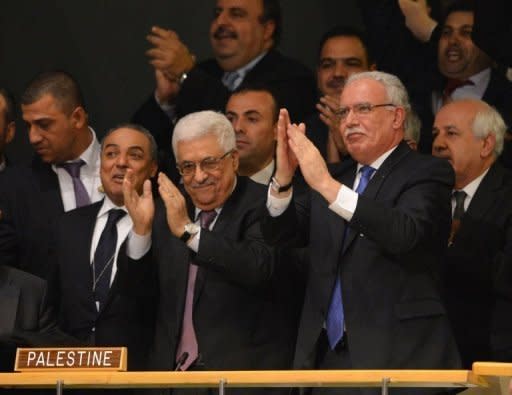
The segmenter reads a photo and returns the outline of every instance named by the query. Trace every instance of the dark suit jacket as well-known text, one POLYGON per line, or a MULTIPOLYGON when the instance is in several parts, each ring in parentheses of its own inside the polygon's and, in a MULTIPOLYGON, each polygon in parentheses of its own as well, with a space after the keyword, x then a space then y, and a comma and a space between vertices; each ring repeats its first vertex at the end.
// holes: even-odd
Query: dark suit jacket
MULTIPOLYGON (((280 106, 285 107, 289 110, 291 118, 294 122, 302 121, 308 114, 314 111, 316 95, 316 86, 314 78, 310 70, 298 62, 281 54, 275 50, 270 50, 244 78, 244 83, 261 83, 268 84, 274 91, 280 106)), ((224 112, 230 93, 221 81, 224 72, 219 66, 215 59, 209 59, 198 64, 189 74, 181 89, 176 105, 176 115, 180 117, 196 111, 209 110, 224 112)), ((170 171, 174 179, 179 179, 175 166, 171 145, 172 131, 174 126, 169 118, 160 108, 151 94, 149 98, 134 115, 133 121, 146 127, 155 137, 158 147, 170 158, 164 158, 161 167, 170 171)))
MULTIPOLYGON (((295 368, 313 368, 316 355, 316 343, 322 331, 335 281, 338 265, 340 265, 346 330, 353 369, 395 369, 456 368, 460 362, 438 289, 439 262, 445 247, 450 215, 449 198, 453 182, 453 172, 448 163, 411 151, 403 141, 383 163, 359 198, 345 241, 343 237, 347 222, 328 208, 328 204, 318 193, 312 193, 309 201, 296 207, 292 204, 282 215, 275 218, 267 216, 264 225, 264 236, 272 243, 294 242, 298 244, 310 242, 310 268, 295 357, 295 368)), ((352 186, 357 164, 350 159, 333 170, 333 176, 345 185, 352 186)))
POLYGON ((0 208, 2 215, 0 222, 0 260, 30 273, 46 278, 49 266, 48 257, 51 240, 51 230, 55 220, 64 213, 57 176, 48 164, 43 163, 36 157, 31 167, 9 167, 0 176, 0 208))
POLYGON ((0 371, 12 371, 14 366, 15 350, 17 346, 30 346, 34 347, 64 345, 77 345, 77 341, 65 335, 58 330, 53 309, 47 304, 47 285, 45 281, 28 273, 0 264, 0 371))
POLYGON ((92 290, 92 279, 90 259, 91 242, 97 215, 103 202, 98 202, 91 205, 72 210, 61 217, 57 225, 55 255, 59 292, 59 324, 64 331, 92 345, 101 346, 128 346, 128 365, 130 370, 143 370, 146 366, 148 349, 152 339, 154 311, 156 303, 156 275, 152 261, 143 262, 139 265, 126 265, 125 245, 122 245, 118 255, 116 275, 110 289, 107 301, 104 307, 97 313, 92 290))
POLYGON ((512 318, 510 313, 512 309, 512 178, 500 165, 494 164, 482 181, 462 220, 461 225, 452 245, 448 249, 443 264, 446 273, 445 280, 447 310, 452 323, 465 368, 471 368, 472 362, 492 360, 512 362, 512 318))
MULTIPOLYGON (((291 365, 295 340, 296 323, 291 316, 289 301, 295 296, 284 292, 276 283, 274 252, 261 241, 260 220, 267 188, 244 177, 238 177, 236 189, 225 203, 212 231, 202 230, 198 254, 193 253, 182 241, 171 235, 166 220, 163 205, 158 205, 153 231, 153 251, 158 263, 160 290, 160 296, 153 355, 153 370, 173 370, 180 337, 186 291, 189 262, 193 260, 199 267, 195 288, 193 317, 199 348, 206 370, 233 370, 288 369, 291 365)), ((231 389, 230 393, 246 393, 246 390, 231 389)), ((188 201, 191 214, 192 219, 194 207, 188 201)))

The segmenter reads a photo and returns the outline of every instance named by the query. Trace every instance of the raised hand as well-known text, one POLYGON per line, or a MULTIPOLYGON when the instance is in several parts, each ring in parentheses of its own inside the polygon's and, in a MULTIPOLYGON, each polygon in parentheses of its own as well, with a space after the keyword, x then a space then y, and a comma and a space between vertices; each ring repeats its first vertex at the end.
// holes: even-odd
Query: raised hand
POLYGON ((291 125, 289 115, 287 109, 281 109, 279 115, 277 130, 276 162, 276 168, 275 177, 280 184, 283 185, 289 184, 292 180, 294 174, 298 166, 298 161, 288 144, 287 130, 291 125))
POLYGON ((166 208, 166 215, 168 224, 171 231, 176 237, 180 237, 183 234, 185 225, 192 222, 188 215, 185 199, 179 190, 165 174, 159 173, 158 178, 159 192, 166 208))
POLYGON ((417 39, 423 42, 429 41, 432 31, 437 24, 437 22, 430 17, 430 11, 426 0, 398 0, 399 6, 405 18, 405 22, 407 27, 417 39))
POLYGON ((143 186, 142 194, 140 195, 134 186, 133 171, 134 170, 128 169, 123 181, 123 193, 125 206, 133 222, 133 228, 134 232, 140 235, 150 234, 154 216, 154 204, 151 187, 151 180, 145 180, 143 186))

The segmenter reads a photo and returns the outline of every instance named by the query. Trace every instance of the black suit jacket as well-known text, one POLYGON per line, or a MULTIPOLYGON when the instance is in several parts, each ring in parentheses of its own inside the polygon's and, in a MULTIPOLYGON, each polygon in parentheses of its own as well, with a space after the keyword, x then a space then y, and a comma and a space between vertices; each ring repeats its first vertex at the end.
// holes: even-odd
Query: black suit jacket
MULTIPOLYGON (((316 344, 325 321, 339 264, 341 276, 347 338, 353 369, 393 369, 456 368, 460 362, 439 292, 439 262, 445 247, 450 215, 449 198, 453 180, 453 172, 448 163, 411 151, 403 141, 382 164, 359 199, 344 242, 343 237, 347 222, 328 208, 328 204, 318 193, 312 193, 309 201, 296 207, 292 204, 282 215, 275 218, 267 216, 264 226, 265 237, 272 243, 293 242, 297 244, 309 242, 310 252, 309 274, 295 357, 295 368, 313 368, 316 355, 316 344)), ((352 186, 357 164, 349 159, 333 170, 333 176, 345 185, 352 186)))
POLYGON ((499 164, 494 164, 483 179, 462 219, 460 227, 452 245, 448 249, 443 264, 446 273, 445 278, 446 299, 448 312, 461 353, 465 368, 471 368, 472 362, 492 360, 512 362, 512 320, 510 312, 512 311, 512 178, 499 164))
MULTIPOLYGON (((276 282, 274 252, 262 242, 260 230, 260 220, 267 188, 244 177, 238 177, 236 189, 224 204, 212 231, 202 229, 198 254, 193 253, 182 241, 170 234, 163 205, 158 205, 154 224, 152 248, 158 263, 160 294, 152 368, 159 370, 173 370, 180 336, 186 292, 189 263, 193 260, 199 267, 195 287, 193 317, 199 348, 206 370, 235 370, 286 369, 291 366, 295 337, 296 323, 292 318, 287 298, 293 299, 293 295, 285 294, 276 282)), ((188 202, 192 219, 194 207, 188 202)), ((233 393, 247 393, 233 389, 233 393)))
POLYGON ((45 281, 28 273, 0 264, 0 371, 12 371, 14 366, 15 350, 17 346, 30 346, 34 347, 49 346, 78 345, 77 341, 59 331, 53 309, 47 304, 48 289, 45 281))
MULTIPOLYGON (((281 54, 275 50, 270 50, 246 75, 243 83, 263 83, 269 86, 275 94, 280 106, 285 107, 289 110, 291 118, 295 123, 304 120, 307 115, 314 111, 316 95, 316 85, 312 72, 298 62, 281 54)), ((211 110, 224 112, 230 93, 221 81, 224 72, 217 63, 215 59, 209 59, 198 64, 189 74, 181 89, 176 105, 176 114, 178 118, 193 112, 204 110, 211 110)), ((165 153, 166 157, 161 160, 161 167, 169 171, 175 180, 179 179, 175 166, 171 145, 172 131, 174 126, 169 118, 160 108, 151 93, 149 98, 133 116, 133 121, 146 127, 155 137, 159 149, 165 153)))
POLYGON ((56 227, 55 256, 59 293, 59 324, 64 331, 92 345, 101 346, 128 346, 128 365, 130 370, 143 370, 146 366, 148 349, 152 339, 154 312, 156 301, 156 273, 150 260, 139 265, 128 265, 124 243, 120 249, 117 262, 117 271, 105 305, 98 313, 95 304, 92 289, 92 279, 90 257, 91 242, 98 212, 103 202, 98 202, 91 205, 72 210, 61 217, 56 227))
POLYGON ((46 279, 49 267, 48 255, 50 251, 52 228, 55 220, 63 214, 64 210, 57 176, 48 164, 43 163, 36 157, 31 167, 9 167, 0 176, 0 209, 2 213, 0 220, 0 259, 4 262, 46 279))

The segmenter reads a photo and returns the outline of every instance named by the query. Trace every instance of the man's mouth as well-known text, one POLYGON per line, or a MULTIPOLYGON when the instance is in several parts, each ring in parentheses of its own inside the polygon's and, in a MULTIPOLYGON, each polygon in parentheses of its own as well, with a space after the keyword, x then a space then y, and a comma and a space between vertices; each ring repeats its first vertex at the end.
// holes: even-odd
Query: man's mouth
POLYGON ((234 32, 226 29, 222 27, 220 27, 214 32, 213 36, 216 40, 233 39, 237 39, 237 34, 234 32))
POLYGON ((459 61, 462 57, 462 52, 459 47, 451 46, 453 47, 449 47, 445 52, 445 56, 448 61, 454 62, 459 61))

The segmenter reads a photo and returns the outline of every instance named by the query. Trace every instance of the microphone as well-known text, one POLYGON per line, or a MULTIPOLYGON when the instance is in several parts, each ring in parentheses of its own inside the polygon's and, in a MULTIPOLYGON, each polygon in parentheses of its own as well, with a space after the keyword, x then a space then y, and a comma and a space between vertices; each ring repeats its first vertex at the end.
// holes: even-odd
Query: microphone
POLYGON ((181 369, 181 368, 189 356, 189 353, 185 351, 181 355, 178 359, 176 363, 176 367, 175 367, 174 371, 180 371, 181 369))

